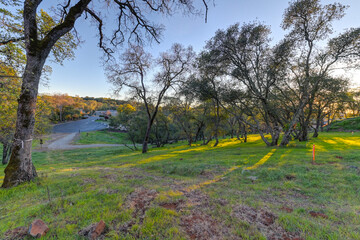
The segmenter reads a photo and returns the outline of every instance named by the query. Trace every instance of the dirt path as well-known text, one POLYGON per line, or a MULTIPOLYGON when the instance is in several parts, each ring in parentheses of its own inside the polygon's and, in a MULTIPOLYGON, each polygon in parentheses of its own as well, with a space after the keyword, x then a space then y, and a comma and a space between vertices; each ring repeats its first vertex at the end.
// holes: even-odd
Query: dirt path
POLYGON ((78 145, 72 145, 73 142, 78 135, 78 133, 71 133, 67 134, 54 134, 51 136, 52 140, 47 143, 43 145, 42 149, 38 149, 38 151, 57 150, 66 150, 77 149, 88 148, 103 147, 124 146, 123 144, 98 144, 78 145))

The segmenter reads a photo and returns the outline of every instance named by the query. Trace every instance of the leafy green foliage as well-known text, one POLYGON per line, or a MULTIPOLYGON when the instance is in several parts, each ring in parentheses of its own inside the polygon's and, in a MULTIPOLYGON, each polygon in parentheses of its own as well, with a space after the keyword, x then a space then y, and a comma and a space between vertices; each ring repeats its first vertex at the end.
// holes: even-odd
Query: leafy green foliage
MULTIPOLYGON (((0 92, 1 98, 0 96, 1 101, 0 108, 0 142, 5 143, 9 142, 12 137, 13 131, 15 127, 16 117, 17 102, 17 98, 20 92, 19 86, 21 81, 17 78, 13 78, 9 77, 7 78, 0 78, 0 92)), ((11 76, 15 76, 15 70, 5 65, 0 65, 0 72, 7 75, 11 76)))
POLYGON ((330 130, 338 130, 342 131, 347 130, 349 131, 354 130, 359 131, 360 129, 360 117, 355 117, 357 118, 350 118, 342 120, 334 121, 336 122, 331 123, 330 128, 330 130))

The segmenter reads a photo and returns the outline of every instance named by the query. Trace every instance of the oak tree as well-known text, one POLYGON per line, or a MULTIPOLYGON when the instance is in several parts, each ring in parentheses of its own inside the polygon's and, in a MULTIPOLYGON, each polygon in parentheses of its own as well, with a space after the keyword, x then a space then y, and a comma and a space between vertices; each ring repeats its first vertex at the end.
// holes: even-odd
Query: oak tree
MULTIPOLYGON (((111 36, 105 36, 104 27, 105 19, 100 15, 101 10, 96 2, 91 0, 79 0, 74 2, 70 0, 54 5, 56 13, 59 17, 55 23, 42 31, 39 27, 38 10, 42 0, 24 0, 23 5, 20 7, 20 1, 14 0, 1 0, 1 4, 6 6, 10 4, 14 7, 19 7, 22 13, 22 30, 12 33, 5 31, 0 31, 0 45, 23 41, 26 54, 26 63, 22 77, 22 84, 21 91, 18 103, 17 119, 14 140, 14 146, 9 164, 5 170, 5 177, 2 187, 9 187, 15 186, 23 182, 29 181, 37 176, 36 171, 31 159, 31 146, 32 138, 35 122, 35 109, 38 92, 38 88, 41 75, 46 60, 56 44, 74 29, 75 22, 85 13, 88 18, 92 19, 97 25, 99 37, 99 46, 107 54, 111 54, 114 47, 122 43, 127 39, 138 42, 143 42, 147 37, 158 40, 162 28, 148 19, 154 13, 169 15, 175 10, 180 8, 187 12, 194 12, 193 1, 171 0, 172 1, 154 0, 135 1, 125 0, 126 1, 112 0, 106 1, 107 5, 105 7, 115 12, 115 18, 117 23, 111 36)), ((57 58, 56 52, 53 51, 54 57, 57 58)), ((203 1, 207 8, 206 0, 203 1)))

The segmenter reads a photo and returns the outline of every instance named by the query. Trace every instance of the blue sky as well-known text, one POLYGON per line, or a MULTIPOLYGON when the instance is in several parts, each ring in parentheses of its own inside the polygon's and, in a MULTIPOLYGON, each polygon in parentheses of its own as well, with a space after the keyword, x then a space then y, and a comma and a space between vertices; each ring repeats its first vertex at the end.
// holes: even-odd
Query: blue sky
MULTIPOLYGON (((186 46, 191 44, 197 53, 204 47, 206 41, 213 37, 217 29, 223 29, 237 22, 242 23, 257 20, 271 26, 273 42, 275 43, 283 37, 285 33, 280 26, 283 13, 288 5, 288 0, 215 0, 215 5, 209 5, 208 21, 206 24, 203 17, 185 16, 181 14, 177 14, 171 17, 157 17, 156 21, 164 25, 166 29, 163 33, 161 44, 154 43, 147 47, 147 50, 155 56, 160 52, 165 51, 170 48, 173 43, 177 42, 186 46)), ((62 66, 49 62, 46 63, 53 68, 53 72, 50 76, 49 87, 40 86, 40 93, 67 93, 71 95, 102 97, 112 97, 112 86, 108 83, 100 60, 102 53, 97 46, 96 28, 83 18, 77 22, 76 27, 84 43, 74 52, 76 56, 74 60, 65 61, 62 66)), ((341 3, 350 6, 345 17, 334 24, 335 33, 340 33, 344 29, 352 27, 359 27, 360 21, 360 0, 340 0, 341 3)), ((356 85, 360 85, 360 76, 359 72, 348 75, 356 85)), ((326 0, 322 0, 322 4, 333 3, 334 1, 326 0)), ((120 95, 120 99, 125 97, 120 95)))

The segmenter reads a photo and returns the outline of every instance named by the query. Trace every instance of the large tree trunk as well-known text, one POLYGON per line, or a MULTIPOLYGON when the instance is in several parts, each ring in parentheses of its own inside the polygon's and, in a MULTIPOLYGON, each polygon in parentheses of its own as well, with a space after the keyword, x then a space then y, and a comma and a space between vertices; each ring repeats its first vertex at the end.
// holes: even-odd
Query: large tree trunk
POLYGON ((335 118, 336 114, 334 113, 332 118, 331 119, 331 114, 328 115, 328 122, 326 128, 326 132, 329 132, 330 130, 330 125, 333 121, 335 118))
POLYGON ((305 106, 308 98, 306 95, 300 103, 298 108, 294 114, 289 124, 289 128, 285 131, 282 141, 281 140, 280 146, 285 146, 289 143, 291 139, 291 135, 294 130, 294 127, 298 122, 299 117, 305 106))
MULTIPOLYGON (((203 125, 201 122, 198 126, 197 131, 195 137, 195 141, 201 140, 201 133, 203 126, 203 125)), ((202 136, 204 136, 203 133, 202 136)))
POLYGON ((313 137, 313 138, 317 138, 319 134, 317 133, 319 132, 318 129, 319 131, 318 123, 314 130, 313 137))
POLYGON ((314 131, 313 137, 316 138, 317 138, 319 134, 318 134, 321 123, 321 118, 322 112, 320 107, 319 106, 317 113, 316 121, 316 125, 314 131))
POLYGON ((313 99, 315 98, 311 98, 310 102, 309 103, 309 107, 308 112, 306 117, 305 119, 305 115, 303 120, 301 123, 301 131, 299 141, 308 141, 309 139, 309 134, 308 134, 311 123, 311 118, 313 111, 313 99))
POLYGON ((307 141, 308 139, 308 123, 304 122, 302 122, 299 136, 299 141, 307 141))
POLYGON ((192 133, 188 134, 187 135, 188 141, 188 145, 191 147, 192 146, 193 138, 191 134, 192 133))
POLYGON ((212 136, 211 135, 207 138, 209 139, 205 139, 205 135, 204 138, 203 145, 208 145, 208 143, 212 140, 212 136))
POLYGON ((37 174, 31 158, 32 135, 35 123, 35 111, 38 91, 38 87, 42 70, 45 62, 54 44, 64 35, 73 29, 75 21, 79 18, 91 0, 82 0, 71 7, 63 22, 55 27, 40 41, 37 31, 36 13, 41 0, 32 1, 26 0, 24 4, 23 19, 24 17, 24 32, 26 52, 26 63, 21 90, 20 96, 18 100, 18 105, 16 125, 12 151, 10 160, 5 170, 5 177, 2 187, 12 187, 24 182, 30 181, 35 178, 37 174))
POLYGON ((238 123, 238 128, 236 132, 237 141, 238 140, 240 140, 240 135, 241 133, 241 138, 243 138, 243 129, 244 131, 243 126, 243 125, 239 120, 238 123))
POLYGON ((272 139, 271 146, 276 146, 278 145, 278 141, 280 136, 280 129, 278 125, 277 125, 273 128, 272 133, 272 139))
POLYGON ((148 123, 147 128, 144 139, 142 149, 142 153, 147 153, 148 147, 148 143, 150 135, 152 125, 151 123, 151 119, 148 123))
POLYGON ((219 132, 220 116, 220 111, 219 113, 220 109, 219 102, 220 101, 216 100, 216 112, 215 133, 214 135, 215 139, 216 140, 214 145, 212 146, 215 147, 217 146, 219 142, 218 138, 219 132))
POLYGON ((13 148, 10 160, 5 170, 5 178, 2 187, 5 188, 15 186, 21 183, 33 180, 37 175, 35 168, 32 162, 31 154, 32 138, 35 122, 35 111, 38 91, 38 87, 41 73, 46 57, 36 55, 32 56, 28 54, 27 57, 27 63, 23 77, 21 92, 18 102, 18 105, 16 127, 13 144, 13 148))
POLYGON ((152 116, 149 116, 148 121, 147 128, 144 139, 143 144, 142 153, 147 153, 148 149, 148 144, 150 136, 151 130, 152 127, 156 117, 157 113, 157 106, 156 109, 153 114, 152 116))
POLYGON ((264 134, 260 129, 259 127, 258 132, 259 130, 259 136, 260 134, 261 138, 267 146, 272 146, 272 145, 267 139, 264 134))
POLYGON ((244 143, 248 142, 247 141, 247 134, 246 125, 244 124, 242 124, 242 129, 241 127, 242 131, 241 129, 242 133, 241 131, 241 137, 244 138, 244 143))
POLYGON ((219 144, 217 143, 219 143, 217 130, 216 130, 214 135, 215 141, 214 145, 212 146, 215 147, 219 144))

